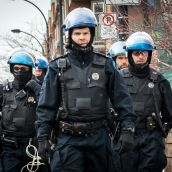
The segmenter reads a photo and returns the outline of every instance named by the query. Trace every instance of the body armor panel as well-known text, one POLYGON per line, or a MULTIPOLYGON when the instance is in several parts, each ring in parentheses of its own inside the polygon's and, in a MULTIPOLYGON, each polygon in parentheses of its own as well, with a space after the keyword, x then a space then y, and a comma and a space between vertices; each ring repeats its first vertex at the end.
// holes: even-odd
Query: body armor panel
POLYGON ((156 112, 154 99, 153 96, 153 89, 156 101, 157 99, 158 109, 160 113, 162 102, 161 95, 159 87, 158 77, 158 73, 155 72, 151 70, 149 76, 143 79, 136 77, 129 72, 128 68, 121 70, 122 75, 127 86, 129 92, 132 97, 134 110, 139 117, 145 119, 146 117, 151 115, 151 114, 156 112))
POLYGON ((105 67, 105 63, 106 59, 95 54, 92 63, 86 67, 82 69, 75 65, 71 63, 70 64, 70 65, 64 73, 64 80, 65 86, 64 93, 66 105, 68 110, 69 116, 73 116, 85 119, 92 120, 93 118, 97 120, 105 118, 108 112, 108 98, 106 90, 106 84, 105 67), (89 118, 84 118, 87 116, 89 118))
POLYGON ((26 92, 23 90, 18 91, 14 88, 8 89, 4 88, 3 93, 3 99, 2 118, 2 131, 7 134, 13 133, 11 134, 18 137, 33 137, 35 134, 35 128, 34 123, 36 119, 36 99, 33 93, 32 93, 27 90, 26 92))

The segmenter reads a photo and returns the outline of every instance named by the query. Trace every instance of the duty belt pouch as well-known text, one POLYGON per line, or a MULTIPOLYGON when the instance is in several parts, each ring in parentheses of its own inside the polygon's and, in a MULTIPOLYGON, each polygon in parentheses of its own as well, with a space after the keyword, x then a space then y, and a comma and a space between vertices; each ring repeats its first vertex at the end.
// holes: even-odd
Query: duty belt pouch
POLYGON ((21 99, 25 97, 27 95, 25 91, 23 89, 18 92, 17 92, 16 96, 15 94, 16 99, 21 99))
POLYGON ((153 116, 148 116, 147 119, 147 128, 150 132, 151 131, 155 129, 155 122, 153 118, 151 117, 153 116))
POLYGON ((84 109, 91 109, 91 98, 77 98, 76 101, 76 108, 80 110, 81 108, 81 110, 84 109))

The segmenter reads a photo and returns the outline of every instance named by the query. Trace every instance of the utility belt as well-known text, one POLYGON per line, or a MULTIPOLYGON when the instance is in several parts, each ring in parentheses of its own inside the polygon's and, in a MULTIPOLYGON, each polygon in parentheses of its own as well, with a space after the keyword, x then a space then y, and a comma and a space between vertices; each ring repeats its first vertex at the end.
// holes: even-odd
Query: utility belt
POLYGON ((2 146, 6 147, 17 148, 21 146, 27 146, 29 143, 30 142, 34 140, 34 138, 23 138, 8 136, 3 134, 1 137, 2 146))
POLYGON ((102 121, 88 122, 73 122, 59 121, 59 130, 62 134, 63 133, 71 135, 88 135, 93 132, 94 132, 96 128, 97 129, 103 127, 107 127, 107 121, 105 120, 100 120, 102 121))

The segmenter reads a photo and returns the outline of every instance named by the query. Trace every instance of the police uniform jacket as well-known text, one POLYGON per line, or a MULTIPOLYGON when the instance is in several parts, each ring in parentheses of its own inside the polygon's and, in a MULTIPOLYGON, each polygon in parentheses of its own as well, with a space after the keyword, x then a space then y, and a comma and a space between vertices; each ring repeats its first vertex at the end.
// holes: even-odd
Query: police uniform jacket
MULTIPOLYGON (((67 66, 63 73, 65 78, 64 82, 65 86, 65 90, 64 95, 66 101, 67 98, 66 104, 68 109, 67 120, 71 120, 77 122, 86 122, 100 120, 106 117, 109 106, 106 106, 109 98, 116 111, 120 116, 120 121, 123 128, 134 127, 136 117, 133 111, 131 98, 129 94, 121 76, 118 70, 114 66, 111 59, 106 57, 103 55, 94 52, 90 52, 83 60, 79 57, 72 53, 69 53, 64 56, 60 58, 64 58, 67 59, 67 66), (90 111, 85 110, 85 105, 90 111)), ((36 123, 38 138, 49 138, 50 134, 50 130, 55 122, 56 114, 62 102, 61 81, 59 74, 59 69, 57 65, 59 59, 58 58, 50 62, 47 73, 44 80, 41 91, 37 109, 37 113, 38 119, 36 123)))
POLYGON ((28 88, 20 88, 15 84, 13 83, 17 83, 15 81, 11 82, 8 81, 2 85, 0 85, 0 112, 2 112, 1 121, 2 132, 6 135, 10 136, 23 137, 27 137, 27 138, 35 136, 35 130, 34 123, 36 119, 36 110, 37 100, 39 95, 40 89, 40 85, 37 85, 37 87, 34 91, 28 88))
MULTIPOLYGON (((170 84, 167 79, 165 79, 163 75, 159 73, 152 69, 150 69, 150 71, 146 77, 142 78, 140 78, 132 74, 128 68, 121 70, 124 81, 126 83, 128 90, 132 97, 134 110, 136 114, 138 117, 138 123, 144 123, 149 116, 152 116, 156 123, 157 124, 160 122, 157 122, 157 118, 161 119, 162 124, 166 122, 171 123, 172 119, 172 92, 170 84)), ((138 124, 138 127, 142 126, 138 124)), ((137 129, 137 124, 136 127, 137 129)))

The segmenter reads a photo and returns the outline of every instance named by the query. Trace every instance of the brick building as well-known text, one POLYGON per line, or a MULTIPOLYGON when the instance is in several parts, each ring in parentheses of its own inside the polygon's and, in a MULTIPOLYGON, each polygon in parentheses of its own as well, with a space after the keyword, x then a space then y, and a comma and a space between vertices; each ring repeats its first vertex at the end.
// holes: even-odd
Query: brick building
MULTIPOLYGON (((145 30, 151 33, 152 31, 152 23, 157 15, 154 9, 159 9, 161 0, 140 0, 139 4, 128 5, 124 5, 120 6, 116 4, 112 4, 106 5, 104 0, 51 0, 51 9, 49 13, 49 26, 50 34, 49 36, 51 56, 52 57, 60 53, 60 48, 62 44, 61 40, 62 38, 62 31, 60 27, 64 24, 64 20, 67 14, 73 9, 79 7, 86 7, 92 9, 96 16, 99 24, 96 30, 96 35, 94 44, 96 51, 107 52, 111 44, 115 41, 122 39, 126 39, 129 33, 133 32, 137 30, 145 30), (103 15, 107 13, 115 14, 116 16, 115 20, 116 30, 114 29, 117 35, 116 37, 112 35, 109 39, 105 39, 101 37, 102 27, 102 21, 100 21, 100 15, 103 15)), ((64 35, 63 37, 63 42, 65 42, 64 35)))

